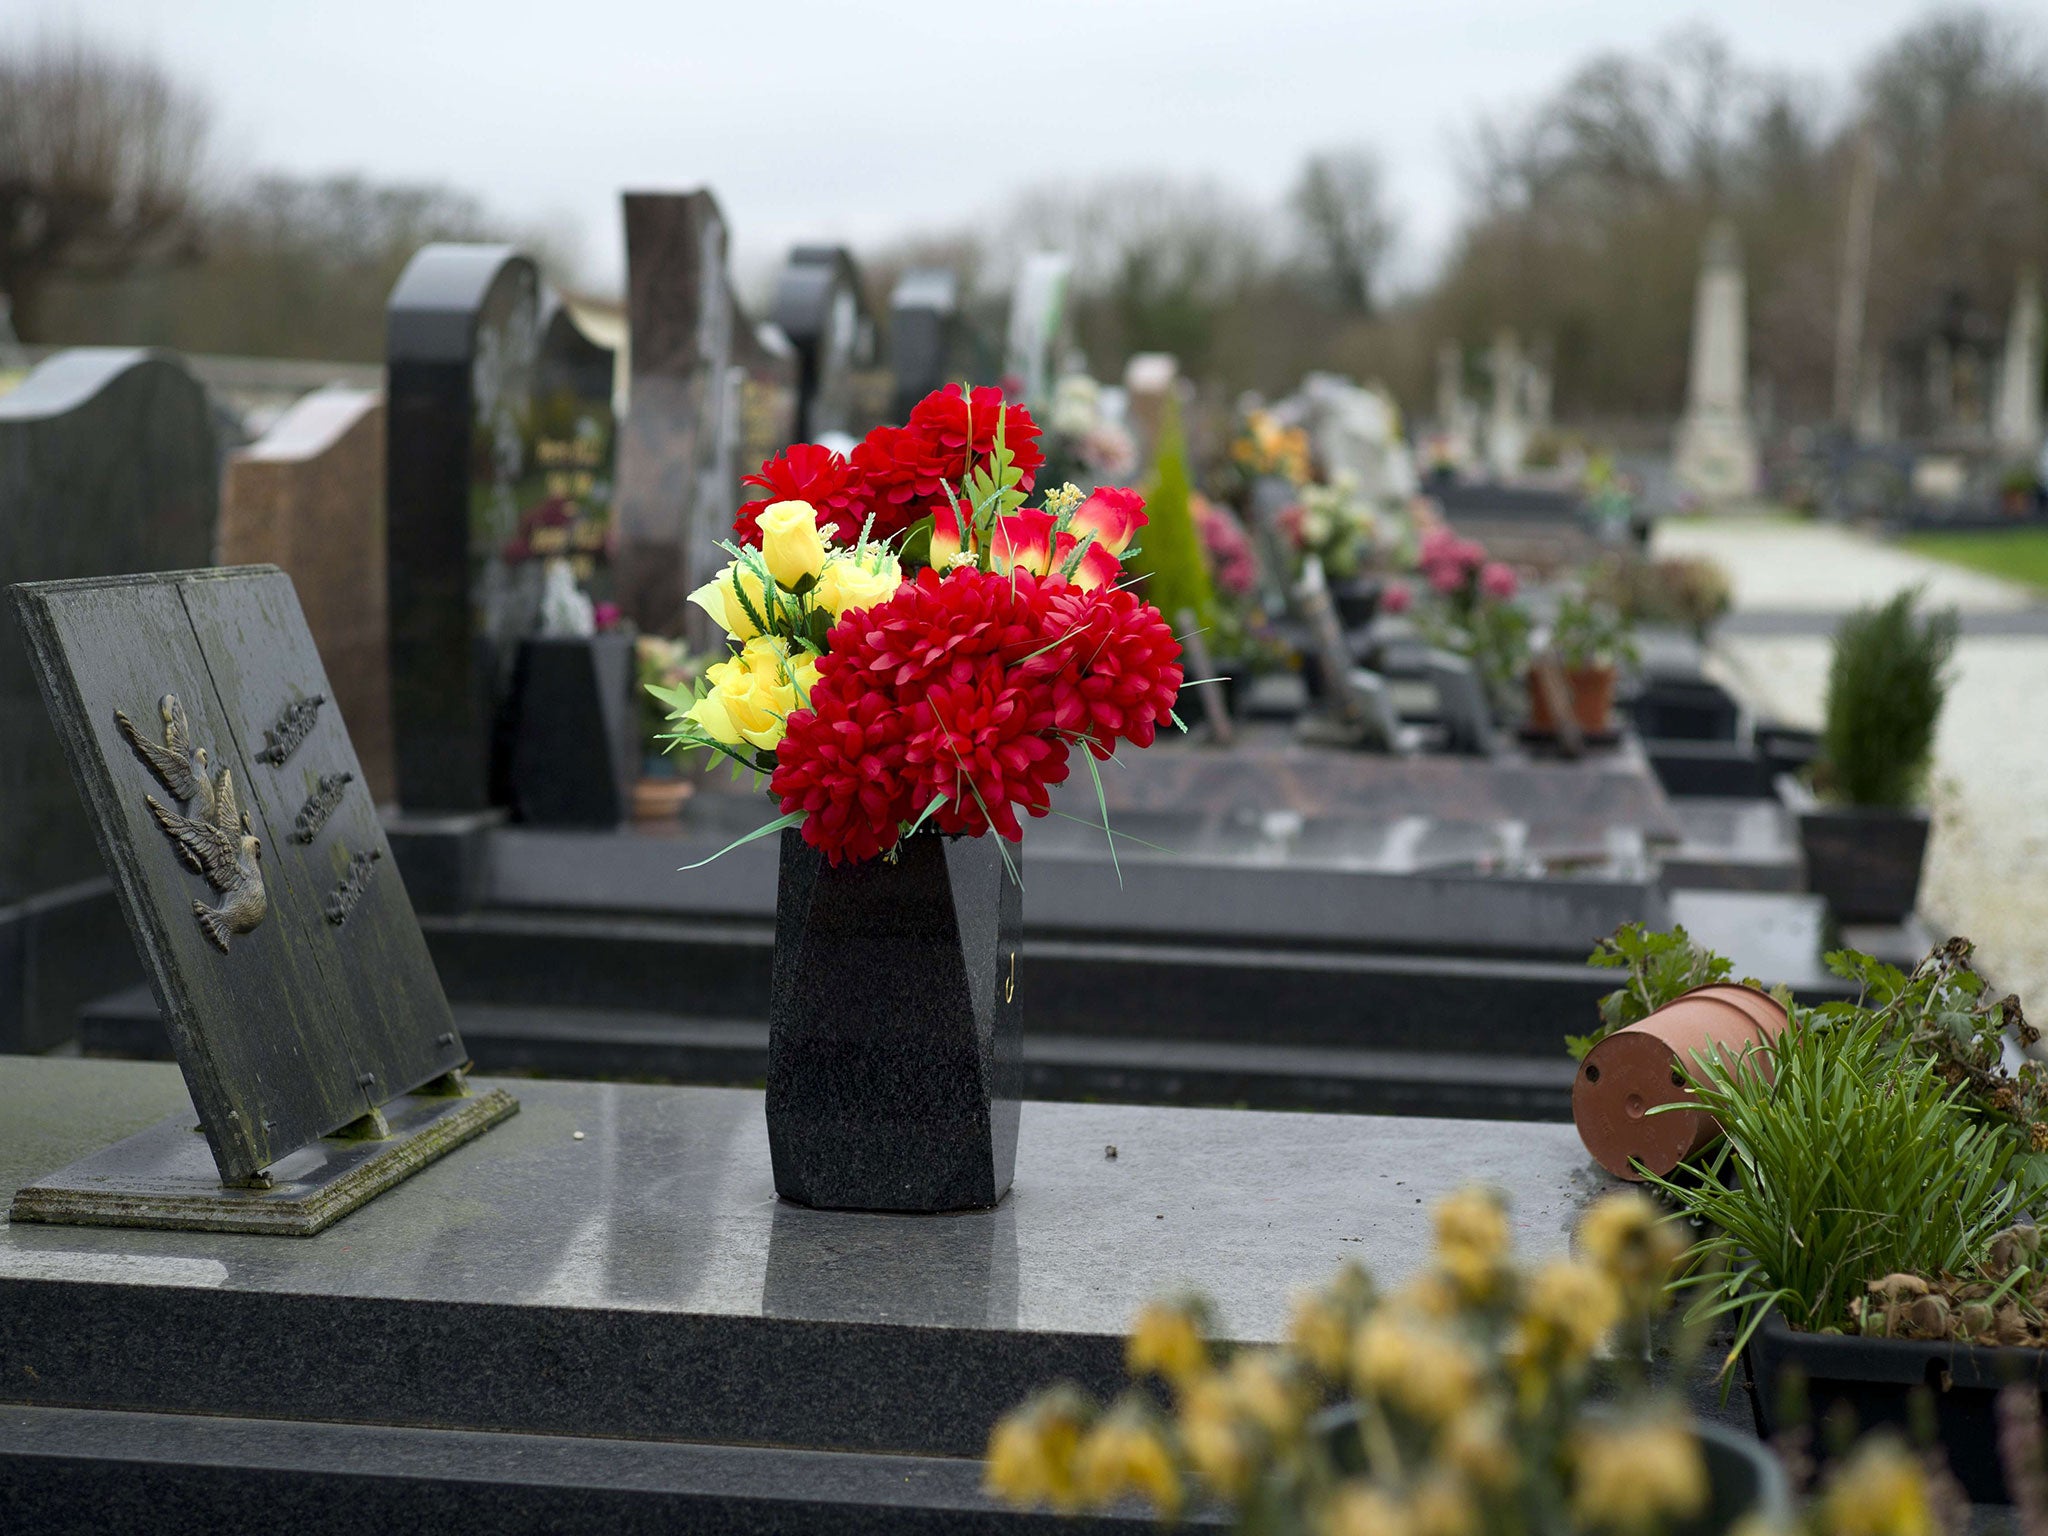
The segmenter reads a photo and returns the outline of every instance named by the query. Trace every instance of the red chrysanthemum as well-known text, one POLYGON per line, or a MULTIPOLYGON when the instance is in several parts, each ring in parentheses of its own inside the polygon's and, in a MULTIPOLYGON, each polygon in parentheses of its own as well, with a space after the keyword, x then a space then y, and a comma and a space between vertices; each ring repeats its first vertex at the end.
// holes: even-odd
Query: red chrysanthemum
POLYGON ((828 655, 820 661, 818 682, 811 690, 809 708, 791 712, 769 786, 785 813, 805 812, 801 832, 806 841, 825 852, 832 863, 872 858, 896 843, 900 824, 915 815, 904 765, 906 720, 885 691, 865 689, 856 677, 851 688, 831 686, 832 674, 846 675, 848 668, 833 666, 838 657, 828 655))
POLYGON ((911 727, 905 755, 906 769, 913 777, 912 800, 927 805, 942 795, 945 799, 932 818, 940 832, 978 834, 991 829, 1014 842, 1022 838, 1017 808, 1041 818, 1050 812, 1050 787, 1066 779, 1068 745, 1047 730, 1051 722, 1048 693, 1042 685, 1014 679, 998 666, 984 666, 959 679, 932 686, 911 712, 911 727))
POLYGON ((1169 719, 1183 676, 1179 644, 1159 611, 1127 589, 1103 588, 1085 591, 1062 583, 1048 594, 1045 623, 1048 640, 1059 639, 1059 666, 1049 680, 1053 722, 1058 730, 1085 738, 1097 758, 1110 757, 1117 739, 1148 747, 1159 725, 1169 719))
POLYGON ((861 479, 876 538, 892 537, 949 504, 943 486, 958 486, 972 468, 982 467, 994 446, 999 411, 1006 444, 1023 476, 1022 488, 1028 491, 1045 458, 1038 446, 1040 430, 1022 405, 1003 405, 1000 390, 984 385, 968 395, 955 383, 929 395, 915 407, 905 427, 877 427, 854 449, 851 464, 861 479), (973 464, 968 461, 971 420, 973 464))
POLYGON ((742 483, 766 490, 768 495, 740 506, 732 527, 736 543, 760 545, 759 517, 770 505, 787 500, 805 501, 815 509, 819 524, 837 524, 837 542, 850 543, 859 536, 866 514, 867 499, 861 474, 843 455, 815 443, 792 444, 782 455, 765 461, 758 472, 744 477, 742 483))

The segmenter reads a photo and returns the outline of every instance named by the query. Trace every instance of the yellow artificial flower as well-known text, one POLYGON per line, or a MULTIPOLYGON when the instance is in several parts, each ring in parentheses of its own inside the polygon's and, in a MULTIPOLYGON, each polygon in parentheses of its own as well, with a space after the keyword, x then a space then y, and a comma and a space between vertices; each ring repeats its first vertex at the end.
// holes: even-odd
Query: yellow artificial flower
POLYGON ((1469 1536, 1478 1528, 1479 1514, 1472 1496, 1456 1476, 1440 1471, 1428 1474, 1417 1484, 1407 1503, 1414 1536, 1469 1536))
POLYGON ((1224 1382, 1240 1410, 1274 1437, 1286 1437, 1298 1429, 1307 1412, 1297 1385, 1289 1379, 1276 1352, 1263 1350, 1240 1353, 1231 1360, 1224 1382))
POLYGON ((1607 1273, 1618 1287, 1629 1310, 1638 1315, 1661 1309, 1664 1303, 1663 1286, 1687 1246, 1684 1233, 1674 1220, 1666 1218, 1648 1198, 1636 1191, 1607 1195, 1588 1210, 1578 1226, 1578 1243, 1589 1259, 1607 1273))
POLYGON ((1253 1468, 1243 1426, 1239 1422, 1233 1397, 1221 1376, 1200 1374, 1187 1384, 1180 1406, 1178 1424, 1181 1442, 1198 1476, 1220 1497, 1233 1500, 1247 1488, 1253 1468))
POLYGON ((1482 1382, 1481 1365, 1468 1348, 1439 1329, 1421 1321, 1384 1311, 1369 1317, 1357 1332, 1352 1353, 1352 1371, 1357 1387, 1431 1425, 1447 1423, 1477 1397, 1482 1382))
POLYGON ((1530 1279, 1525 1290, 1523 1314, 1505 1353, 1518 1368, 1576 1365, 1589 1358, 1606 1337, 1621 1315, 1621 1297, 1615 1284, 1602 1269, 1574 1260, 1554 1260, 1541 1267, 1530 1279))
POLYGON ((826 537, 817 526, 815 509, 808 502, 789 500, 774 503, 760 513, 761 552, 770 575, 781 586, 793 591, 806 579, 820 576, 827 559, 826 537))
POLYGON ((1468 1188, 1444 1198, 1435 1209, 1436 1256, 1439 1267, 1467 1300, 1481 1301, 1492 1295, 1500 1283, 1508 1256, 1510 1237, 1506 1211, 1499 1197, 1486 1189, 1468 1188))
POLYGON ((1343 1311, 1327 1296, 1307 1293, 1298 1298, 1290 1320, 1288 1339, 1291 1348, 1315 1370, 1332 1379, 1341 1377, 1349 1358, 1352 1326, 1343 1311))
POLYGON ((711 581, 690 594, 688 600, 701 608, 733 639, 745 642, 763 633, 764 623, 772 625, 774 616, 773 601, 756 572, 736 561, 727 566, 711 581))
POLYGON ((1575 1438, 1572 1510, 1583 1525, 1626 1531, 1645 1531, 1697 1513, 1705 1507, 1708 1495, 1707 1471, 1699 1442, 1681 1420, 1662 1418, 1580 1431, 1575 1438))
POLYGON ((986 1458, 985 1489, 1019 1507, 1045 1502, 1061 1510, 1076 1510, 1082 1501, 1075 1475, 1075 1461, 1083 1433, 1080 1419, 1069 1399, 1056 1393, 1003 1418, 992 1432, 986 1458))
POLYGON ((806 701, 816 676, 816 658, 806 651, 792 658, 783 642, 769 635, 752 638, 737 657, 710 666, 705 673, 709 691, 684 715, 715 741, 732 747, 743 743, 763 751, 777 748, 785 732, 787 716, 806 701))
POLYGON ((1445 1431, 1441 1441, 1443 1460, 1476 1485, 1496 1492, 1512 1485, 1520 1469, 1519 1457, 1507 1429, 1498 1403, 1483 1403, 1461 1412, 1445 1431))
POLYGON ((1103 1507, 1130 1493, 1146 1498, 1163 1519, 1170 1521, 1178 1516, 1185 1499, 1181 1477, 1163 1437, 1149 1420, 1139 1412, 1117 1411, 1099 1421, 1080 1444, 1075 1460, 1075 1484, 1081 1502, 1090 1507, 1103 1507))
POLYGON ((834 552, 826 561, 813 595, 814 599, 836 619, 849 610, 868 608, 886 600, 893 595, 904 579, 897 558, 885 553, 861 554, 834 552))
POLYGON ((1188 1308, 1156 1300, 1147 1304, 1140 1313, 1126 1348, 1126 1365, 1134 1377, 1154 1372, 1182 1389, 1208 1368, 1208 1353, 1193 1314, 1188 1308))
POLYGON ((1938 1530, 1925 1474, 1915 1459, 1895 1439, 1879 1438, 1862 1445, 1831 1481, 1821 1502, 1821 1528, 1830 1536, 1932 1536, 1938 1530))
POLYGON ((1412 1536, 1413 1526, 1407 1511, 1387 1494, 1362 1479, 1353 1479, 1342 1484, 1328 1503, 1318 1524, 1322 1536, 1412 1536))

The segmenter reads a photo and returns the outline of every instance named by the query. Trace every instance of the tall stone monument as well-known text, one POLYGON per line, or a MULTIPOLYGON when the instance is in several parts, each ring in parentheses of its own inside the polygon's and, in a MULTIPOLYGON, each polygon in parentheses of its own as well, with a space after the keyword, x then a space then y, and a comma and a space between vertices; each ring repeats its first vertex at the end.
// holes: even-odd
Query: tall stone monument
POLYGON ((2042 447, 2043 316, 2039 270, 2028 266, 2020 273, 2012 316, 2006 336, 1997 398, 1994 437, 1998 450, 2016 458, 2031 459, 2042 447))
POLYGON ((523 512, 537 497, 527 438, 534 386, 540 283, 535 263, 508 246, 436 244, 423 248, 404 269, 387 305, 387 544, 395 763, 398 798, 411 811, 474 812, 505 803, 507 710, 518 641, 538 626, 542 562, 520 557, 523 512))
POLYGON ((892 295, 888 347, 889 365, 895 380, 890 419, 901 423, 927 394, 949 382, 956 343, 959 301, 957 276, 948 268, 913 268, 903 273, 892 295))
POLYGON ((1521 351, 1513 333, 1505 329, 1498 331, 1488 357, 1491 380, 1491 405, 1486 423, 1485 444, 1487 465, 1496 477, 1507 478, 1520 472, 1527 453, 1529 430, 1524 408, 1523 392, 1525 368, 1521 351))
POLYGON ((1705 243, 1695 305, 1686 406, 1677 437, 1674 471, 1682 487, 1707 502, 1733 502, 1755 494, 1759 455, 1744 403, 1747 371, 1745 277, 1734 227, 1724 220, 1713 227, 1705 243))
POLYGON ((1444 447, 1453 466, 1463 471, 1474 464, 1477 457, 1477 411, 1465 392, 1463 349, 1455 341, 1445 341, 1438 350, 1436 373, 1436 405, 1437 431, 1444 440, 1444 447))
POLYGON ((614 517, 617 532, 616 597, 628 618, 645 633, 672 635, 685 631, 687 596, 724 558, 716 548, 735 507, 738 385, 733 375, 735 311, 727 278, 728 225, 710 191, 628 194, 624 195, 631 373, 628 410, 620 435, 614 517))
POLYGON ((336 386, 309 393, 276 421, 259 441, 230 455, 223 484, 219 559, 226 565, 275 564, 293 577, 324 667, 334 682, 336 703, 349 721, 369 792, 380 803, 395 795, 391 723, 385 499, 385 405, 380 393, 336 386))
POLYGON ((792 252, 777 282, 772 318, 795 347, 797 400, 795 434, 800 441, 816 442, 828 435, 858 436, 869 426, 860 413, 856 373, 874 367, 877 328, 863 307, 858 269, 849 250, 840 246, 797 246, 792 252))
POLYGON ((1052 386, 1060 366, 1067 333, 1067 297, 1073 264, 1072 257, 1065 252, 1039 251, 1026 256, 1014 287, 1006 341, 1004 376, 1020 385, 1022 401, 1037 409, 1049 403, 1052 386))

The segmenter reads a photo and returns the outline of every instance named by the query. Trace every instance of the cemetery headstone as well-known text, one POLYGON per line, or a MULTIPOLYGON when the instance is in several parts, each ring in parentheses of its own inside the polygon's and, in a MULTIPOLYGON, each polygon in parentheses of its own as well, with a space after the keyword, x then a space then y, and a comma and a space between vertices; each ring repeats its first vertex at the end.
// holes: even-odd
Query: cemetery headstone
MULTIPOLYGON (((60 351, 0 398, 0 584, 204 565, 212 560, 219 500, 219 450, 204 389, 174 356, 142 350, 91 348, 60 351)), ((131 977, 133 962, 59 743, 42 708, 25 645, 13 621, 0 620, 0 879, 0 1050, 44 1050, 69 1036, 77 1007, 131 977)))
POLYGON ((1149 462, 1158 438, 1167 398, 1177 388, 1179 379, 1178 360, 1172 353, 1134 353, 1126 363, 1124 381, 1130 417, 1140 443, 1142 456, 1149 462))
POLYGON ((1072 257, 1065 252, 1041 251, 1026 255, 1014 288, 1008 326, 1004 374, 1019 385, 1022 400, 1036 409, 1048 404, 1066 338, 1068 317, 1067 297, 1073 264, 1072 257))
MULTIPOLYGON (((775 324, 754 322, 728 287, 728 302, 732 310, 733 359, 729 374, 732 407, 728 419, 729 444, 722 451, 734 477, 781 453, 797 437, 798 361, 795 347, 775 324)), ((738 498, 737 479, 733 480, 733 496, 738 498)))
POLYGON ((516 550, 523 559, 566 562, 580 588, 598 601, 611 598, 612 505, 616 430, 613 403, 615 353, 585 333, 570 305, 551 290, 544 294, 540 315, 528 449, 543 500, 523 513, 516 550))
POLYGON ((17 1192, 12 1219, 310 1234, 517 1107, 502 1090, 471 1097, 460 1076, 467 1060, 290 578, 271 566, 22 585, 12 591, 36 670, 197 1110, 204 1151, 183 1114, 17 1192))
POLYGON ((829 434, 860 435, 868 425, 860 409, 857 373, 874 367, 876 343, 875 326, 862 305, 858 270, 848 250, 838 246, 799 246, 793 251, 778 280, 772 318, 794 345, 797 362, 797 405, 795 435, 801 441, 817 442, 829 434))
POLYGON ((230 455, 222 490, 220 561, 225 565, 276 564, 293 577, 324 666, 335 681, 335 702, 349 721, 369 792, 380 803, 395 795, 391 720, 385 508, 385 405, 377 392, 336 386, 309 393, 284 414, 259 441, 230 455))
POLYGON ((1745 407, 1747 368, 1744 270, 1733 227, 1723 222, 1710 231, 1704 250, 1695 303, 1685 413, 1679 428, 1674 472, 1687 489, 1709 502, 1739 499, 1754 492, 1758 467, 1757 447, 1745 407))
POLYGON ((957 277, 949 268, 914 268, 905 272, 892 294, 888 347, 889 363, 894 382, 890 419, 903 422, 921 399, 950 381, 959 306, 957 277))
POLYGON ((417 253, 395 286, 387 310, 387 541, 392 711, 397 792, 402 805, 413 811, 481 811, 506 801, 506 710, 518 641, 537 628, 544 562, 522 556, 523 513, 538 498, 525 431, 533 400, 540 276, 531 260, 506 246, 436 244, 417 253))
POLYGON ((1520 349, 1512 333, 1504 329, 1498 332, 1489 355, 1492 395, 1486 427, 1486 455, 1488 466, 1497 477, 1510 478, 1522 469, 1528 445, 1529 432, 1523 402, 1523 364, 1520 349))
MULTIPOLYGON (((671 635, 686 632, 686 595, 707 578, 736 501, 733 306, 727 278, 727 225, 713 195, 701 190, 684 194, 626 193, 624 200, 628 277, 631 377, 628 411, 620 433, 614 518, 617 530, 615 577, 617 602, 642 633, 671 635)), ((708 647, 702 624, 689 623, 688 632, 708 647)))
POLYGON ((1423 654, 1423 672, 1437 694, 1439 715, 1445 732, 1445 748, 1449 752, 1483 756, 1492 754, 1496 747, 1494 724, 1483 684, 1471 659, 1432 647, 1423 654))
POLYGON ((1995 427, 1996 446, 2023 462, 2030 460, 2042 447, 2042 387, 2044 330, 2039 269, 2029 266, 2020 273, 2002 360, 1995 427))

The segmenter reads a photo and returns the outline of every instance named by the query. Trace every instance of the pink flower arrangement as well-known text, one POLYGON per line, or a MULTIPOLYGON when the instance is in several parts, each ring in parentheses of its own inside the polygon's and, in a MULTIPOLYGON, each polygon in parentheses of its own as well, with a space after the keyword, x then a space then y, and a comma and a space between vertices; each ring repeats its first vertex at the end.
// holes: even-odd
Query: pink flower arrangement
POLYGON ((1488 562, 1487 551, 1478 541, 1461 538, 1446 527, 1433 528, 1423 536, 1417 562, 1422 574, 1434 589, 1447 595, 1465 588, 1488 562))
POLYGON ((1191 498, 1191 509, 1198 527, 1214 586, 1223 596, 1241 599, 1251 594, 1257 584, 1257 565, 1250 539, 1233 513, 1198 494, 1191 498))
POLYGON ((1388 582, 1381 594, 1379 607, 1386 614, 1397 616, 1409 612, 1413 605, 1413 592, 1406 582, 1396 580, 1388 582))
POLYGON ((1487 561, 1479 572, 1479 591, 1490 597, 1505 601, 1514 598, 1518 589, 1518 580, 1512 568, 1500 561, 1487 561))

